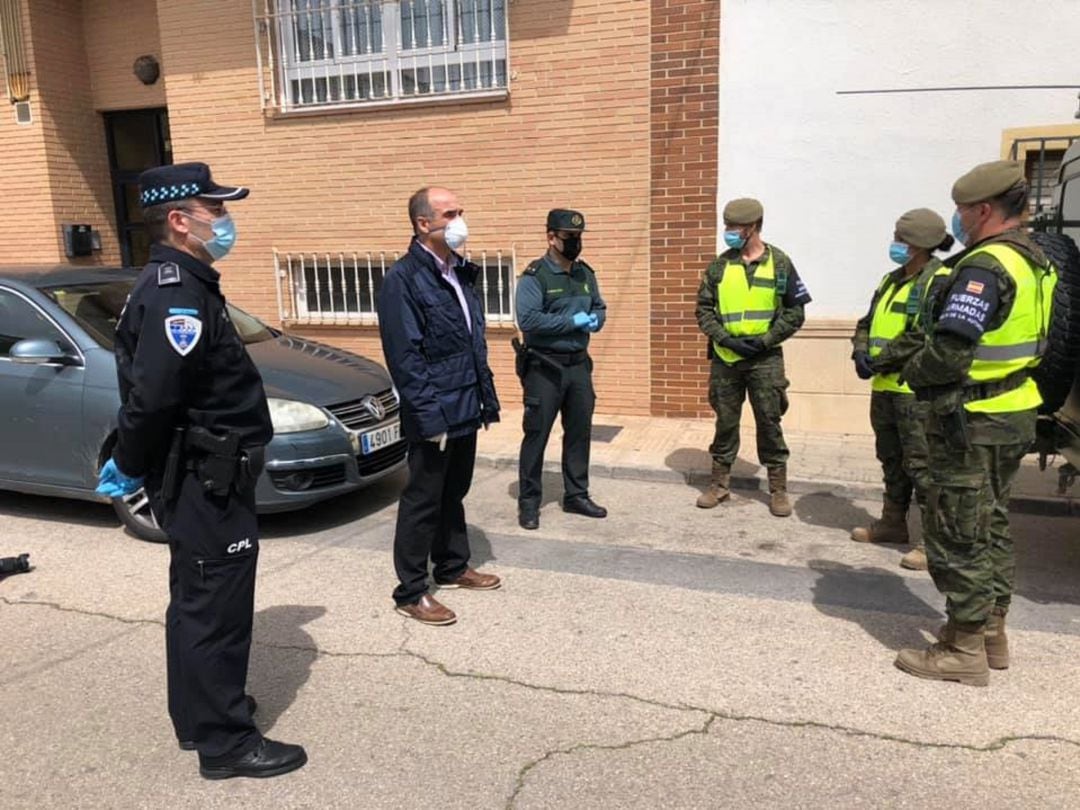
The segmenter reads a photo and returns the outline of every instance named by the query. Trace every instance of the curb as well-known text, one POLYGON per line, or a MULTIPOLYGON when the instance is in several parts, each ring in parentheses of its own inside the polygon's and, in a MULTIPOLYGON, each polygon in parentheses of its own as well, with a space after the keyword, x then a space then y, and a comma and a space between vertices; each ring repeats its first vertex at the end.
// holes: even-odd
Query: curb
MULTIPOLYGON (((590 475, 594 477, 681 484, 692 486, 704 485, 710 480, 710 472, 703 469, 689 469, 683 470, 633 465, 618 465, 595 463, 590 465, 590 475)), ((881 496, 881 485, 878 481, 868 482, 830 479, 788 478, 788 491, 794 495, 827 494, 853 500, 878 500, 881 496)), ((1010 510, 1019 513, 1047 516, 1069 516, 1080 515, 1080 500, 1070 496, 1044 496, 1020 495, 1010 498, 1010 510)), ((517 455, 477 453, 476 465, 499 470, 515 470, 519 467, 517 455)), ((766 478, 753 475, 732 475, 731 486, 732 490, 767 492, 766 478)), ((561 474, 560 462, 545 460, 543 473, 561 474)))

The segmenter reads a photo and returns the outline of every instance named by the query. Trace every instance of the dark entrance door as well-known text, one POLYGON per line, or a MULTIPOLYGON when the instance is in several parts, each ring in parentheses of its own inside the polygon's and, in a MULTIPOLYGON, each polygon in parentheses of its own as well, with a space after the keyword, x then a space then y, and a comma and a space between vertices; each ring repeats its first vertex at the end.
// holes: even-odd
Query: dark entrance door
POLYGON ((147 262, 150 241, 143 224, 139 203, 138 176, 145 169, 173 163, 169 131, 167 110, 162 108, 104 113, 117 222, 117 229, 123 264, 127 266, 141 266, 147 262))

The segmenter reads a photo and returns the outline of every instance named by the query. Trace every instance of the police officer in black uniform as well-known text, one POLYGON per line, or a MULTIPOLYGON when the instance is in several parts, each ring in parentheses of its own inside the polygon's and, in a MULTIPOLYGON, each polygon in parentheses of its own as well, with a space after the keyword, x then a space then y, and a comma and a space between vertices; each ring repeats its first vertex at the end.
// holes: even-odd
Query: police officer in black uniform
POLYGON ((252 631, 254 591, 259 542, 253 487, 262 465, 262 450, 274 434, 261 378, 229 318, 218 272, 210 265, 228 252, 235 240, 235 229, 224 203, 246 197, 249 189, 217 185, 205 163, 190 163, 149 169, 140 176, 141 206, 153 246, 117 326, 116 352, 121 402, 116 445, 100 476, 99 491, 119 497, 145 484, 155 515, 170 539, 170 601, 166 617, 169 710, 181 747, 198 749, 201 775, 210 779, 274 776, 299 768, 307 761, 304 748, 264 739, 253 722, 254 702, 245 692, 252 631))
POLYGON ((601 296, 594 271, 580 258, 585 219, 579 211, 553 208, 547 216, 547 255, 529 264, 519 280, 516 293, 516 314, 525 344, 518 357, 518 371, 524 387, 524 432, 519 461, 519 524, 526 529, 538 529, 541 498, 543 455, 555 419, 561 412, 563 429, 562 469, 564 484, 563 511, 604 519, 608 512, 590 499, 588 474, 592 419, 596 398, 591 378, 592 362, 587 350, 591 334, 604 327, 607 307, 601 296))

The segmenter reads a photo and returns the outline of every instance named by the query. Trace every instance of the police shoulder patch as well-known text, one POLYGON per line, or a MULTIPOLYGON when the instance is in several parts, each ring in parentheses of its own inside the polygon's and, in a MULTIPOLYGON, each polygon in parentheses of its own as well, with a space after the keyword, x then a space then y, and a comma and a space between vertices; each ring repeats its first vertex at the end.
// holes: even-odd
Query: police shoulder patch
POLYGON ((193 350, 200 340, 203 328, 202 320, 190 315, 171 315, 165 318, 164 325, 166 337, 169 344, 179 355, 185 356, 193 350))
POLYGON ((157 278, 158 286, 176 285, 181 283, 181 275, 179 266, 174 262, 166 262, 158 265, 157 278))

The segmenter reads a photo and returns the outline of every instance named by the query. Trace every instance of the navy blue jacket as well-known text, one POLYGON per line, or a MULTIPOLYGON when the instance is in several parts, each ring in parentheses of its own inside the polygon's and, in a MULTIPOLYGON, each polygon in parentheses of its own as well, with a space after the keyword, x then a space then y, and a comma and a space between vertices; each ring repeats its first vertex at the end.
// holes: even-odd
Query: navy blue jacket
POLYGON ((423 441, 445 433, 451 438, 463 436, 484 425, 498 421, 500 407, 488 363, 483 306, 474 285, 481 268, 455 256, 458 277, 471 313, 472 327, 471 335, 454 288, 443 279, 432 256, 414 239, 406 255, 394 263, 384 278, 376 301, 383 349, 387 365, 401 399, 402 430, 407 441, 423 441))

